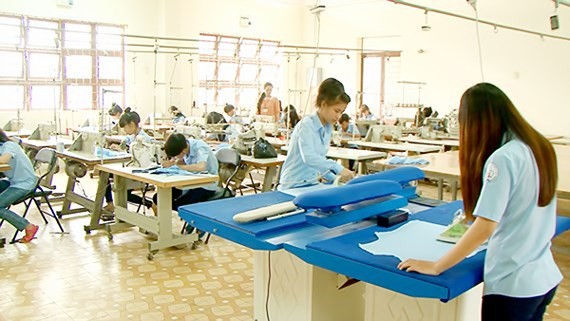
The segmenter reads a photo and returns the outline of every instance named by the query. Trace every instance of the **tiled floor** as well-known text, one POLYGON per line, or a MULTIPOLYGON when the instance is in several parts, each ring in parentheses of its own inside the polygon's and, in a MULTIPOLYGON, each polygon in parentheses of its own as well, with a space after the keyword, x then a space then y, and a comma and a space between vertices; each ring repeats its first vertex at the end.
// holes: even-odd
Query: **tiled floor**
MULTIPOLYGON (((108 241, 106 233, 98 231, 86 236, 82 226, 88 222, 87 216, 76 216, 63 219, 64 226, 71 234, 65 235, 50 234, 58 227, 52 222, 46 226, 42 224, 38 238, 30 244, 7 245, 4 249, 0 249, 0 320, 144 320, 241 321, 252 320, 253 308, 253 256, 250 250, 213 236, 208 245, 201 245, 195 251, 188 248, 164 250, 155 255, 154 261, 147 261, 146 256, 147 251, 145 239, 149 237, 134 230, 114 234, 113 241, 108 241)), ((570 320, 570 232, 555 241, 554 248, 556 259, 566 277, 544 320, 570 320)), ((84 184, 88 195, 92 197, 95 186, 94 180, 84 178, 84 184)), ((0 236, 10 238, 14 230, 7 223, 0 230, 0 236)), ((432 196, 435 192, 434 187, 421 185, 425 195, 432 196)), ((57 176, 57 184, 60 189, 64 188, 64 177, 57 176)), ((41 219, 35 213, 30 216, 33 222, 39 223, 41 219)), ((179 220, 173 219, 177 227, 181 225, 179 220)))

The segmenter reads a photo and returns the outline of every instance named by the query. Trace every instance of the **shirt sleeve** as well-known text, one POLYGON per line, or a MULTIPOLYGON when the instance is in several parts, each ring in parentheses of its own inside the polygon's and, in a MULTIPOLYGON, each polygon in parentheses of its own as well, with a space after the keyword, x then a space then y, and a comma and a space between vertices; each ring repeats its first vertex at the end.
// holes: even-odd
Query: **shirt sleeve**
POLYGON ((206 144, 204 142, 203 144, 197 143, 194 147, 196 150, 196 163, 206 162, 207 164, 208 156, 209 158, 211 148, 206 144))
POLYGON ((506 209, 509 202, 511 190, 513 185, 513 175, 514 171, 507 157, 503 155, 491 156, 486 163, 483 172, 483 185, 473 215, 483 217, 496 222, 500 221, 506 209))
POLYGON ((134 140, 132 135, 128 135, 122 140, 124 141, 122 141, 125 145, 130 146, 130 145, 133 141, 134 140))
POLYGON ((2 154, 2 155, 7 154, 11 155, 13 159, 20 151, 20 147, 15 143, 11 141, 8 141, 4 143, 4 148, 2 154))
POLYGON ((274 98, 272 98, 273 110, 273 114, 275 122, 277 122, 279 121, 280 111, 279 107, 279 103, 278 99, 274 98))
POLYGON ((329 175, 327 172, 332 171, 335 175, 341 172, 343 168, 343 166, 332 160, 326 159, 326 157, 319 155, 314 152, 314 146, 317 146, 322 143, 316 141, 318 133, 314 132, 312 127, 305 124, 303 126, 299 126, 298 140, 299 148, 303 162, 309 166, 314 168, 322 174, 329 175))

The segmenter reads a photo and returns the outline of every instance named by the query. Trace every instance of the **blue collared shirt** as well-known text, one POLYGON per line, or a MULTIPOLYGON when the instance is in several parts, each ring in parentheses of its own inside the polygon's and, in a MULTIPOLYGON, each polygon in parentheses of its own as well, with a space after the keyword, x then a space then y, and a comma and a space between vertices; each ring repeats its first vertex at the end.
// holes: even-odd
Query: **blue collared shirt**
POLYGON ((129 135, 124 138, 123 141, 127 146, 129 146, 135 141, 139 138, 145 143, 149 143, 152 141, 152 137, 149 136, 145 131, 141 129, 137 135, 129 135))
POLYGON ((11 168, 9 171, 3 172, 10 182, 10 187, 33 191, 37 181, 35 173, 30 160, 20 147, 19 145, 12 141, 8 141, 0 144, 0 155, 9 154, 11 158, 8 163, 11 168))
POLYGON ((536 162, 531 150, 526 144, 517 138, 513 138, 494 152, 486 161, 482 177, 483 186, 473 215, 483 217, 498 223, 495 230, 489 239, 484 268, 484 294, 496 294, 514 297, 531 297, 543 295, 562 281, 562 275, 554 260, 550 249, 556 223, 556 197, 545 207, 538 207, 539 183, 539 174, 536 162))
POLYGON ((281 173, 279 190, 318 184, 320 176, 332 182, 337 174, 343 170, 343 166, 332 160, 327 159, 326 157, 330 144, 332 132, 332 124, 323 125, 316 112, 302 119, 295 128, 291 137, 289 152, 281 173))
MULTIPOLYGON (((208 174, 217 175, 218 173, 218 162, 216 157, 212 151, 211 147, 202 140, 190 138, 187 141, 189 148, 189 153, 184 156, 183 161, 188 165, 197 164, 201 162, 206 162, 206 170, 208 174)), ((210 190, 216 190, 217 183, 212 184, 204 187, 203 188, 210 190)))

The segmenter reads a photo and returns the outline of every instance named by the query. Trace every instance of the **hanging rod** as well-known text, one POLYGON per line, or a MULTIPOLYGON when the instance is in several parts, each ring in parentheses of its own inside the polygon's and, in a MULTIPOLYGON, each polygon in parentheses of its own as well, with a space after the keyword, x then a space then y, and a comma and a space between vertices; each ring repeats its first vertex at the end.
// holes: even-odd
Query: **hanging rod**
MULTIPOLYGON (((478 22, 484 24, 495 27, 515 31, 526 33, 543 37, 547 37, 555 39, 570 41, 570 37, 556 36, 558 35, 547 34, 535 31, 514 27, 509 26, 488 21, 479 19, 478 22)), ((419 9, 423 11, 427 11, 441 14, 463 19, 473 21, 477 21, 477 19, 470 17, 437 9, 425 6, 419 5, 405 1, 399 0, 386 0, 395 4, 399 4, 419 9)))

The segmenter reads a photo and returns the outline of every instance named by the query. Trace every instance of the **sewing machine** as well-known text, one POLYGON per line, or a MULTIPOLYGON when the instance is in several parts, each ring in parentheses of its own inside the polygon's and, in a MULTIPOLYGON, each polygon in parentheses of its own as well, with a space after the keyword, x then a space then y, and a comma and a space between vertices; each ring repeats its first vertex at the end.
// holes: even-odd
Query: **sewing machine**
POLYGON ((56 127, 55 124, 47 123, 41 123, 43 124, 38 124, 36 128, 29 137, 30 140, 40 140, 44 141, 49 140, 50 136, 54 135, 56 131, 56 127))
POLYGON ((267 133, 275 136, 278 133, 279 129, 279 124, 276 123, 274 118, 273 116, 263 115, 255 115, 254 120, 250 126, 251 128, 255 129, 255 130, 265 134, 267 133))
POLYGON ((11 119, 4 125, 3 130, 6 131, 20 131, 22 128, 23 130, 24 125, 23 121, 18 119, 11 119))
POLYGON ((385 140, 396 141, 402 137, 402 126, 386 125, 375 125, 370 127, 365 137, 364 141, 371 142, 382 142, 385 140))
MULTIPOLYGON (((398 259, 391 255, 375 255, 363 250, 362 245, 378 239, 377 233, 402 233, 404 227, 411 223, 428 223, 443 230, 453 219, 453 214, 463 206, 459 201, 448 203, 417 198, 414 181, 423 177, 423 173, 418 169, 404 168, 356 178, 343 187, 322 188, 318 185, 289 191, 266 193, 179 207, 179 216, 200 230, 209 232, 254 250, 254 319, 266 320, 265 301, 270 300, 269 311, 274 321, 295 320, 305 321, 312 320, 340 321, 345 320, 380 320, 392 321, 412 318, 427 321, 453 320, 458 321, 479 321, 482 275, 485 253, 480 251, 439 276, 424 275, 397 270, 398 259), (269 207, 289 202, 294 206, 282 206, 288 211, 246 222, 234 220, 237 215, 269 207), (389 227, 379 226, 379 216, 390 217, 401 208, 411 213, 406 220, 389 227), (346 275, 352 280, 363 281, 348 286, 338 274, 346 275)), ((414 242, 415 234, 407 239, 407 244, 397 243, 392 246, 400 248, 422 248, 422 242, 414 242)), ((557 235, 570 227, 570 219, 557 221, 566 225, 557 229, 557 235)), ((431 241, 435 242, 435 234, 431 241)))
POLYGON ((451 112, 444 117, 443 124, 447 133, 451 136, 458 137, 459 135, 459 128, 458 113, 458 109, 453 109, 451 112))
POLYGON ((175 127, 175 131, 176 133, 180 133, 188 137, 190 137, 198 139, 202 137, 203 137, 202 132, 203 131, 201 127, 197 125, 179 125, 175 127))
POLYGON ((162 142, 156 142, 146 143, 140 138, 134 142, 130 144, 130 152, 132 156, 132 161, 127 164, 127 167, 131 165, 136 167, 147 168, 152 166, 159 165, 162 159, 166 158, 166 154, 164 153, 163 146, 162 142))
POLYGON ((253 130, 253 129, 243 133, 238 134, 236 139, 232 147, 237 150, 240 154, 245 155, 252 155, 252 149, 255 143, 260 137, 264 136, 261 131, 253 130))

